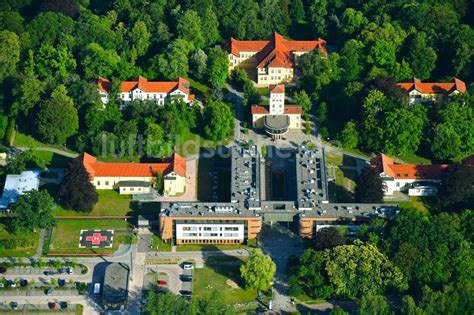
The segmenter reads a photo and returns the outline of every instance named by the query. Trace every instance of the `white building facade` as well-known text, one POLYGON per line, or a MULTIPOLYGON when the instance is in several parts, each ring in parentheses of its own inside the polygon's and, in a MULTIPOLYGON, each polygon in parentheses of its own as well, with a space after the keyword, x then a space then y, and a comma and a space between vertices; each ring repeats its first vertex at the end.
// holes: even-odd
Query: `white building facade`
POLYGON ((209 243, 242 243, 245 238, 245 224, 228 224, 224 223, 220 224, 198 224, 190 223, 188 224, 176 224, 176 239, 178 243, 203 243, 203 241, 209 241, 209 243))
MULTIPOLYGON (((122 109, 126 107, 128 103, 134 100, 144 101, 146 100, 155 102, 158 105, 163 105, 168 101, 175 99, 180 99, 187 103, 194 101, 194 95, 190 94, 190 82, 180 77, 175 81, 163 82, 149 81, 145 78, 140 76, 136 81, 125 81, 121 82, 121 86, 119 94, 119 99, 121 100, 120 109, 122 109)), ((98 80, 98 87, 101 99, 104 104, 107 104, 109 100, 110 82, 105 79, 100 77, 98 80)))

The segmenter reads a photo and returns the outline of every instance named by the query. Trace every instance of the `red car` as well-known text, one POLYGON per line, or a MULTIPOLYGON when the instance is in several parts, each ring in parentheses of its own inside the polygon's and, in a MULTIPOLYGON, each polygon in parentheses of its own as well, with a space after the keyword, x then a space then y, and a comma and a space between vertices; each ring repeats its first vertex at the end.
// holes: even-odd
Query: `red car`
POLYGON ((167 286, 168 285, 167 281, 161 280, 158 281, 159 286, 167 286))

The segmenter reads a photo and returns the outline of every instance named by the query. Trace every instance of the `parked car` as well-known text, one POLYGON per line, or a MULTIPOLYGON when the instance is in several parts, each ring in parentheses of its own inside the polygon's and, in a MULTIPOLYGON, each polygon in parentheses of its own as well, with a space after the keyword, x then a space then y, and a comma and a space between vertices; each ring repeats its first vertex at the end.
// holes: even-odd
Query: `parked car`
POLYGON ((95 283, 94 285, 94 289, 93 293, 96 295, 99 295, 100 294, 101 284, 99 283, 95 283))
POLYGON ((52 288, 49 288, 45 289, 45 294, 49 296, 52 295, 52 288))
POLYGON ((48 306, 51 310, 55 310, 57 307, 57 303, 55 302, 50 302, 49 301, 48 306))
POLYGON ((66 270, 69 275, 73 275, 73 268, 66 268, 66 270))
POLYGON ((12 310, 17 310, 18 308, 18 303, 14 301, 13 301, 10 303, 12 310))
POLYGON ((66 280, 64 279, 58 279, 58 286, 62 287, 66 285, 66 280))
POLYGON ((190 275, 184 275, 184 274, 180 276, 181 280, 185 282, 191 282, 192 280, 192 276, 190 275))
POLYGON ((12 280, 7 280, 6 285, 7 283, 7 287, 16 288, 16 282, 12 280))
POLYGON ((68 274, 67 268, 59 268, 58 270, 61 275, 65 275, 68 274))
POLYGON ((168 286, 168 282, 163 280, 158 280, 158 285, 161 286, 168 286))
POLYGON ((181 290, 180 293, 182 296, 188 296, 188 297, 192 295, 192 292, 187 290, 181 290))
POLYGON ((54 271, 44 271, 44 275, 49 276, 55 275, 58 273, 54 271))
POLYGON ((61 309, 67 309, 68 305, 69 304, 65 301, 61 301, 59 304, 61 309))
POLYGON ((194 269, 193 263, 189 262, 183 262, 182 264, 182 268, 185 270, 189 270, 194 269))
POLYGON ((4 266, 0 266, 0 274, 5 274, 8 270, 8 268, 4 266))
POLYGON ((20 286, 24 287, 28 285, 28 280, 25 279, 21 279, 20 282, 20 286))

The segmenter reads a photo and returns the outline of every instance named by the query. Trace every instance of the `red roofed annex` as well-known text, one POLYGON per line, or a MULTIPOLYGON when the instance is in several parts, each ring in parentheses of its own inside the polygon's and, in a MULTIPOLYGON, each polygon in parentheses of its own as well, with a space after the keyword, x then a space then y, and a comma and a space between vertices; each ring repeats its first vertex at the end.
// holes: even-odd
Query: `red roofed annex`
POLYGON ((277 84, 292 81, 295 62, 298 57, 315 49, 320 49, 323 54, 327 55, 326 42, 322 39, 310 41, 293 41, 285 39, 282 35, 275 32, 265 40, 257 41, 236 40, 231 38, 225 42, 225 48, 229 53, 229 71, 235 67, 248 68, 256 68, 257 72, 257 84, 264 85, 277 84))
MULTIPOLYGON (((195 98, 194 95, 190 94, 190 82, 180 76, 176 81, 149 81, 140 75, 135 81, 123 81, 120 85, 120 93, 119 97, 122 101, 121 106, 122 110, 127 104, 127 103, 133 100, 149 100, 154 102, 159 105, 164 105, 165 101, 171 98, 181 98, 186 103, 192 102, 195 98)), ((105 105, 108 101, 108 96, 111 86, 110 81, 104 78, 98 77, 97 84, 102 101, 105 105)))
POLYGON ((397 191, 407 191, 409 195, 420 196, 429 196, 436 195, 438 188, 441 183, 444 173, 448 165, 444 164, 434 165, 398 164, 394 163, 393 159, 381 153, 371 159, 370 162, 371 166, 379 173, 384 183, 385 195, 392 195, 397 191))
POLYGON ((176 154, 166 159, 161 163, 106 163, 98 162, 95 157, 87 153, 84 153, 76 158, 80 160, 89 174, 91 183, 98 189, 109 189, 120 188, 120 193, 147 193, 147 187, 149 188, 157 174, 162 174, 164 179, 164 191, 171 196, 185 192, 186 164, 186 159, 176 154))
POLYGON ((427 101, 433 101, 439 103, 444 102, 445 99, 452 95, 466 92, 466 84, 462 81, 456 78, 454 78, 452 82, 443 82, 439 83, 427 82, 423 82, 419 79, 414 77, 412 82, 398 83, 398 86, 403 90, 408 93, 411 103, 417 103, 427 101))

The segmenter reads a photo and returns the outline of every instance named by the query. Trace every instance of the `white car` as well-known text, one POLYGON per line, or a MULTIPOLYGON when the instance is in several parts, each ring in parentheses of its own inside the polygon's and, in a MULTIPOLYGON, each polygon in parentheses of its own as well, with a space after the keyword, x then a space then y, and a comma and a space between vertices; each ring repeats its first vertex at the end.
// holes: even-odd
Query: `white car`
POLYGON ((182 264, 182 268, 185 270, 190 270, 194 269, 194 267, 192 263, 188 262, 183 262, 182 264))

